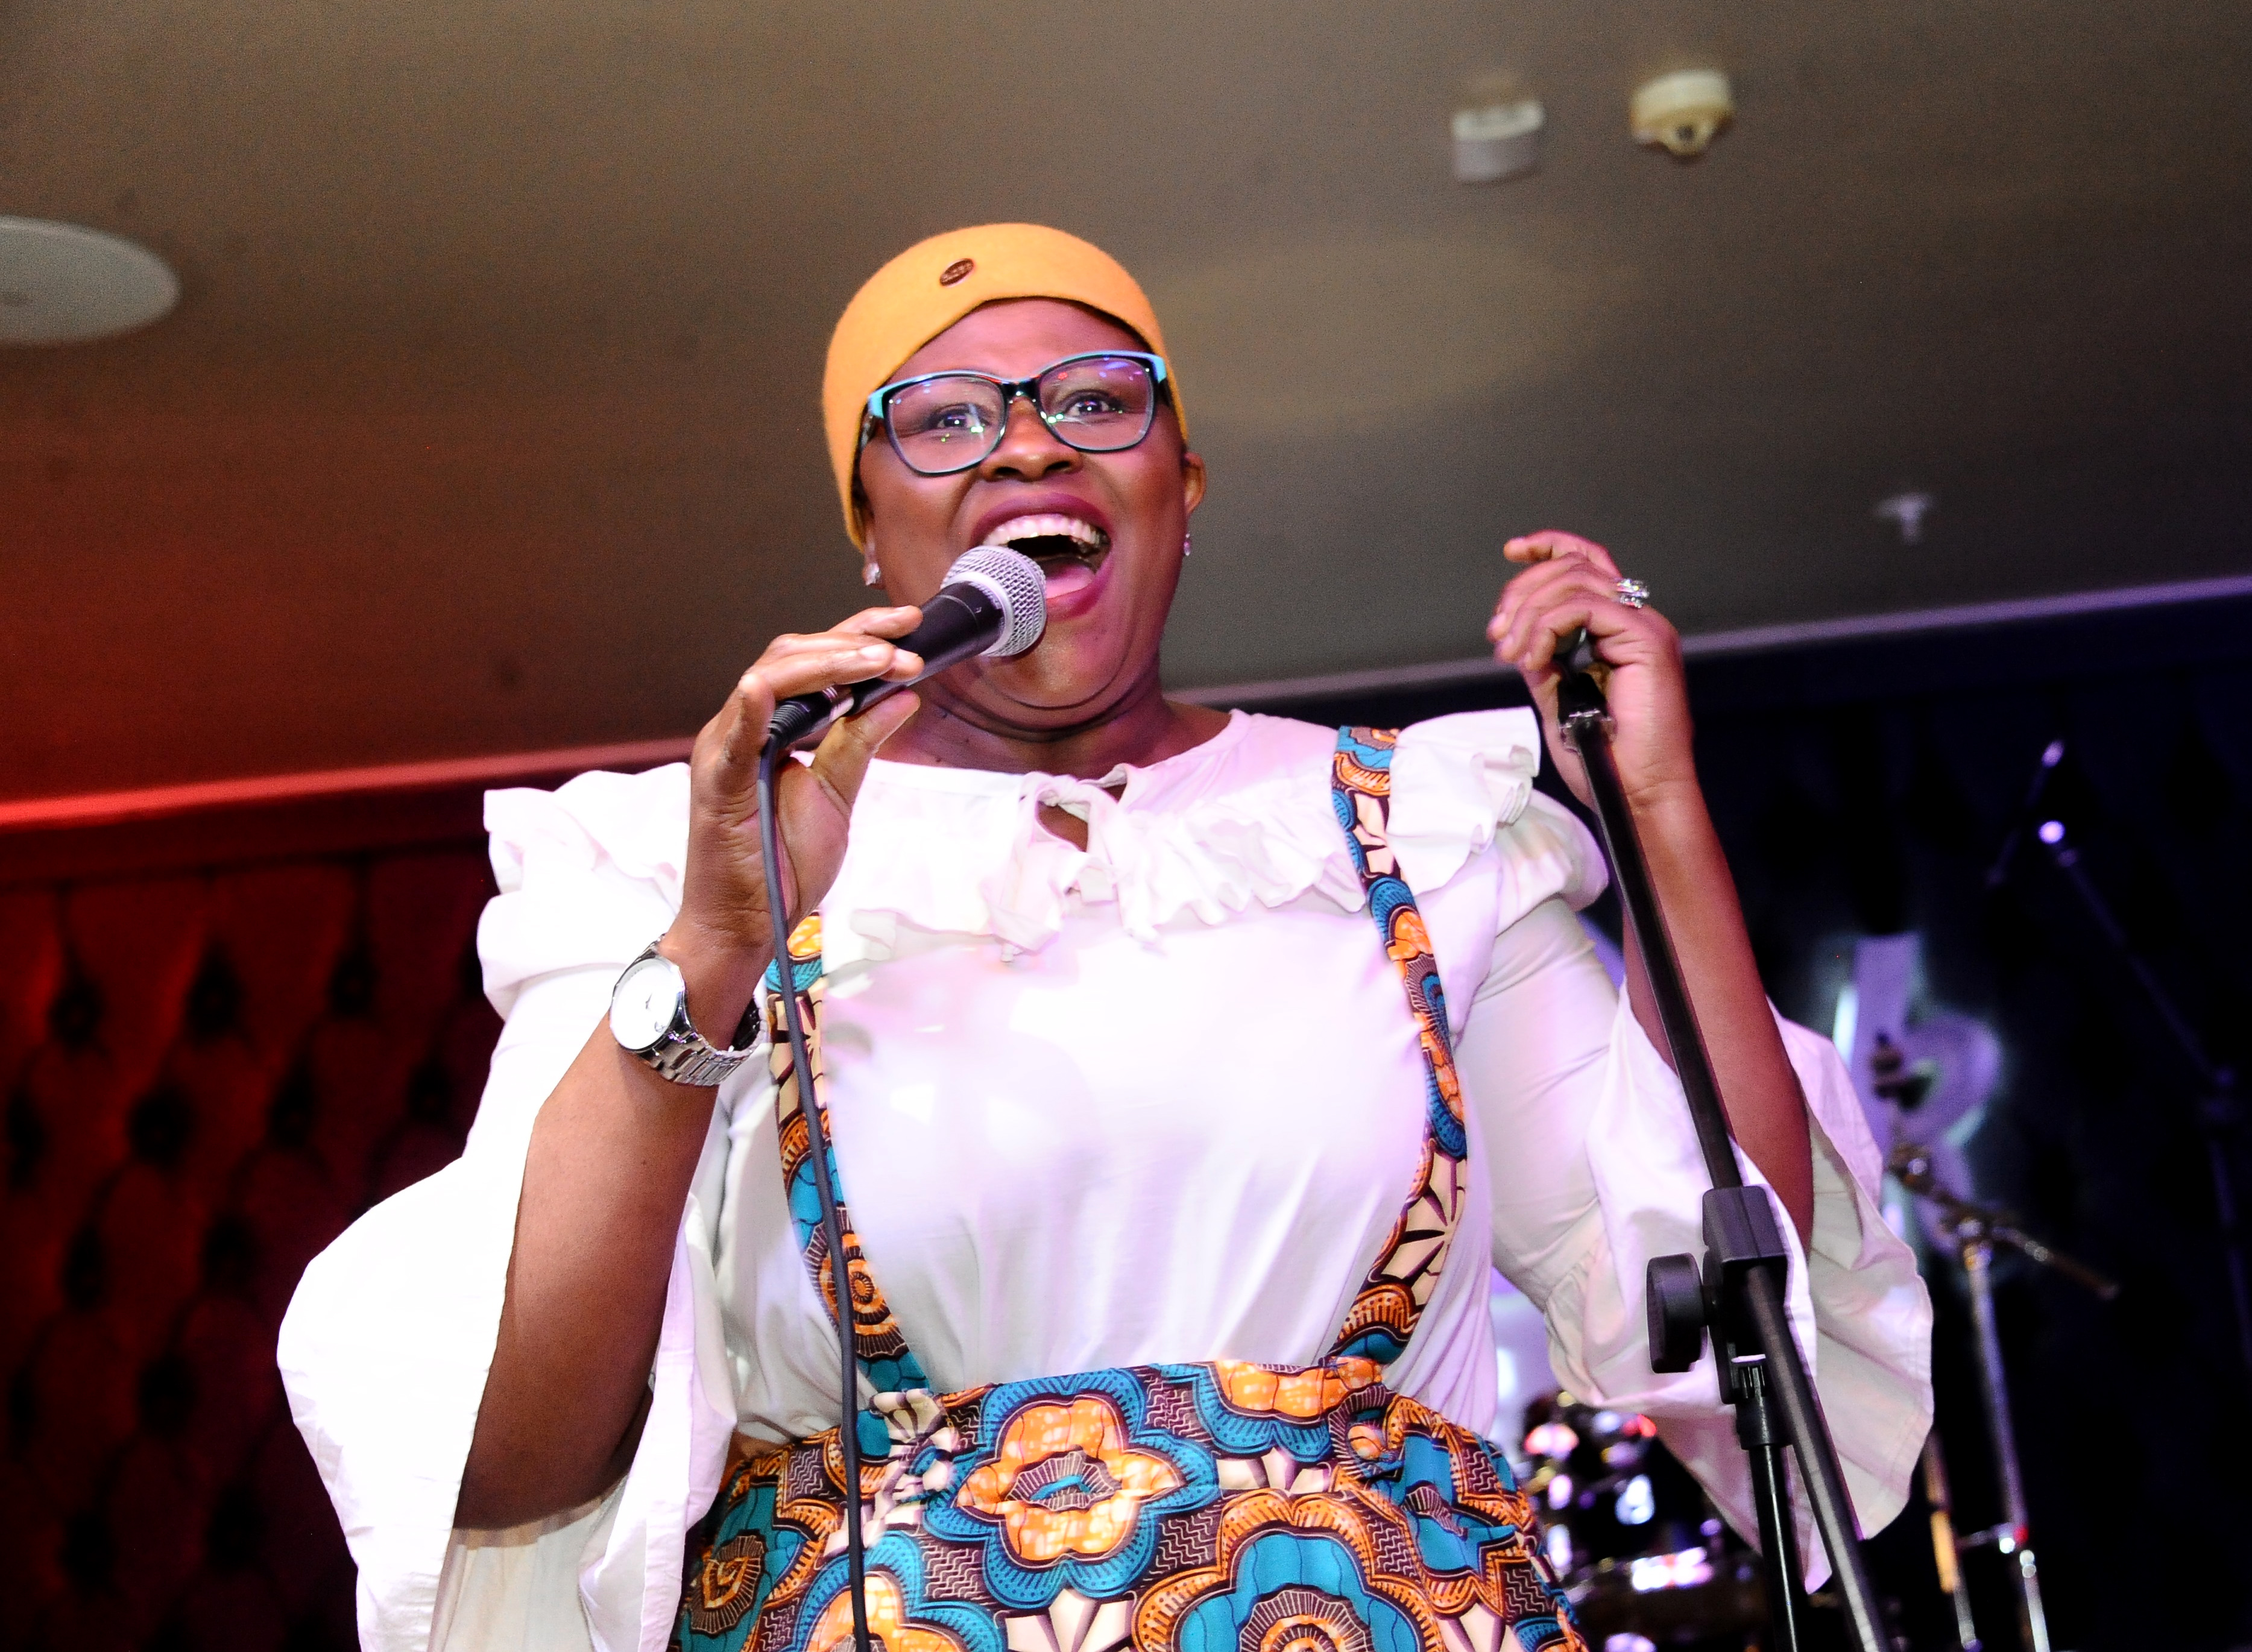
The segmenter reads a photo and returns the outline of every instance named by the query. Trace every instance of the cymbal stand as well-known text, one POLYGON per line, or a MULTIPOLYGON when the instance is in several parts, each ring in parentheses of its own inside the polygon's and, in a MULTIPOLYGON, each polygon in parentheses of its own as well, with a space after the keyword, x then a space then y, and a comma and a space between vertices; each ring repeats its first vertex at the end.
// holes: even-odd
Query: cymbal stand
POLYGON ((1954 1530, 1951 1501, 1941 1445, 1936 1429, 1928 1433, 1919 1461, 1929 1518, 1936 1568, 1942 1591, 1950 1596, 1960 1652, 1984 1652, 1971 1614, 1969 1593, 1959 1566, 1960 1544, 1954 1530))
POLYGON ((1999 1211, 1963 1198, 1936 1180, 1927 1150, 1910 1142, 1894 1147, 1887 1166, 1905 1187, 1936 1205, 1957 1246, 1970 1289, 1984 1399, 2003 1504, 2002 1524, 1957 1538, 1958 1550, 1990 1544, 2013 1561, 2020 1631, 2027 1652, 2051 1652, 2027 1512, 1992 1295, 1991 1267, 1995 1246, 2005 1246, 2076 1282, 2106 1301, 2118 1295, 2116 1283, 2011 1225, 1999 1211))
POLYGON ((1683 1255, 1651 1259, 1645 1288, 1654 1371, 1686 1371, 1700 1356, 1709 1330, 1725 1399, 1736 1411, 1738 1436, 1748 1456, 1768 1573, 1773 1652, 1798 1652, 1802 1624, 1798 1558, 1783 1450, 1794 1451, 1812 1511, 1831 1559, 1850 1642, 1859 1652, 1886 1652, 1887 1646, 1840 1461, 1786 1312, 1788 1252, 1769 1190, 1745 1184, 1737 1164, 1717 1084, 1612 753, 1608 708, 1595 673, 1605 669, 1583 630, 1558 653, 1560 725, 1587 770, 1609 855, 1712 1183, 1703 1204, 1704 1260, 1683 1255))

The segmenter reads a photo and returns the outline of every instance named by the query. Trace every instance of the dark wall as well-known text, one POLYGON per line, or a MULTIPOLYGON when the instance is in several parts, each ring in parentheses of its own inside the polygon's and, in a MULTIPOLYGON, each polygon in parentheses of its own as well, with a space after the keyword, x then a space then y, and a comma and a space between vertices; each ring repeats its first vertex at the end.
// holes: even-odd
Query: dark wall
MULTIPOLYGON (((2238 600, 1699 662, 1692 669, 1699 762, 1772 994, 1786 1014, 1827 1031, 1857 936, 1921 932, 1929 1003, 1986 1020, 2005 1047, 2004 1084, 1970 1150, 1982 1196, 2017 1209, 2027 1228, 2123 1281, 2111 1305, 2020 1261, 2000 1267, 1999 1314, 2055 1644, 2082 1649, 2236 1646, 2252 1638, 2252 1505, 2240 1488, 2252 1431, 2200 1104, 2206 1092, 2062 876, 2028 839, 1998 891, 1985 880, 2049 740, 2068 746, 2041 812, 2066 823, 2085 871, 2217 1062, 2242 1065, 2252 1006, 2252 602, 2238 600)), ((1966 1526, 1998 1519, 1957 1267, 1948 1259, 1928 1267, 1937 1301, 1940 1423, 1966 1526)), ((1913 1510, 1885 1544, 1887 1586, 1908 1600, 1920 1645, 1952 1645, 1913 1510)), ((1510 691, 1488 688, 1270 707, 1320 720, 1391 723, 1507 701, 1510 691)), ((1991 1555, 1971 1562, 1989 1645, 2014 1645, 1991 1555)), ((2241 1179, 2252 1166, 2233 1130, 2214 1149, 2241 1179)))

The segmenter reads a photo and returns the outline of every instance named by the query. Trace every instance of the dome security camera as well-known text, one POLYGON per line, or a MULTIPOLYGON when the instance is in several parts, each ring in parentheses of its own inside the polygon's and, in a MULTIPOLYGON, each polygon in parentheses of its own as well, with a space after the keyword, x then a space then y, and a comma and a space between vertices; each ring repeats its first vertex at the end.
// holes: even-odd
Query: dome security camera
POLYGON ((1665 149, 1679 160, 1692 160, 1702 156, 1733 118, 1734 107, 1728 79, 1721 72, 1700 69, 1674 72, 1647 81, 1632 94, 1630 108, 1630 127, 1638 142, 1665 149))

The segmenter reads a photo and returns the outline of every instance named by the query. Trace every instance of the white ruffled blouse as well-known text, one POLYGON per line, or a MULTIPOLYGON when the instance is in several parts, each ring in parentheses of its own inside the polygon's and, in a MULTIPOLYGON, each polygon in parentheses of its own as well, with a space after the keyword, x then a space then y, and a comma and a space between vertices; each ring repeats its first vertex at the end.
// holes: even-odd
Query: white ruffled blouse
MULTIPOLYGON (((1116 1365, 1230 1358, 1303 1365, 1320 1357, 1399 1210, 1417 1164, 1425 1080, 1401 982, 1372 925, 1330 796, 1331 730, 1238 712, 1212 741, 1100 782, 876 762, 855 808, 850 850, 824 907, 824 1043, 836 1157, 865 1252, 908 1340, 939 1390, 1116 1365), (1083 851, 1038 824, 1044 802, 1086 820, 1083 851)), ((497 896, 479 930, 488 994, 507 1021, 463 1157, 364 1216, 309 1268, 282 1329, 280 1357, 295 1415, 330 1489, 357 1561, 365 1647, 661 1649, 677 1609, 685 1535, 713 1497, 731 1433, 799 1438, 838 1422, 834 1336, 808 1278, 782 1191, 770 1082, 755 1062, 723 1085, 677 1244, 646 1424, 627 1477, 596 1503, 521 1531, 457 1532, 451 1520, 499 1317, 526 1144, 538 1109, 602 1016, 616 972, 669 924, 680 901, 689 785, 681 767, 488 795, 497 896)), ((1641 1295, 1646 1259, 1698 1247, 1701 1163, 1677 1083, 1610 985, 1573 914, 1604 885, 1600 854, 1575 818, 1533 790, 1540 746, 1532 713, 1508 710, 1435 719, 1402 733, 1393 767, 1391 843, 1426 919, 1453 1024, 1470 1133, 1471 1190, 1450 1265, 1388 1382, 1464 1425, 1491 1433, 1498 1403, 1484 1254, 1547 1314, 1554 1371, 1577 1395, 1647 1413, 1740 1530, 1755 1530, 1746 1474, 1708 1358, 1681 1377, 1650 1371, 1641 1295)), ((1912 1259, 1878 1211, 1878 1154, 1830 1044, 1782 1024, 1815 1121, 1816 1215, 1811 1255, 1793 1253, 1791 1304, 1866 1531, 1895 1515, 1929 1420, 1929 1307, 1912 1259)))

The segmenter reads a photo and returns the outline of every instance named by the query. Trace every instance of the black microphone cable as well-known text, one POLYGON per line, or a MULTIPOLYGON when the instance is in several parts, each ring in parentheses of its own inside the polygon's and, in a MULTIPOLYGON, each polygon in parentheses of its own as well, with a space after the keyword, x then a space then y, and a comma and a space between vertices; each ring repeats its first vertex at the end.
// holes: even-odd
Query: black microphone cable
MULTIPOLYGON (((853 717, 909 684, 873 679, 784 700, 777 706, 758 760, 755 783, 774 957, 801 1107, 807 1120, 815 1184, 830 1261, 840 1370, 840 1446, 846 1494, 846 1554, 855 1652, 872 1652, 866 1606, 865 1537, 862 1524, 858 1367, 851 1292, 842 1218, 831 1170, 830 1141, 818 1100, 789 946, 791 926, 783 885, 775 785, 779 768, 794 746, 817 737, 839 718, 853 717)), ((900 644, 925 657, 918 682, 976 653, 1011 657, 1032 647, 1043 634, 1046 615, 1045 576, 1032 559, 1003 546, 978 546, 956 559, 917 629, 900 644)))
POLYGON ((830 1143, 815 1082, 789 947, 791 926, 781 871, 780 837, 774 796, 778 764, 788 760, 785 743, 770 738, 761 751, 756 771, 756 796, 775 960, 801 1108, 809 1124, 809 1148, 830 1261, 840 1364, 840 1441, 845 1483, 846 1555, 855 1652, 872 1652, 865 1596, 865 1558, 861 1512, 862 1462, 858 1436, 858 1371, 851 1298, 842 1219, 830 1169, 830 1143))

